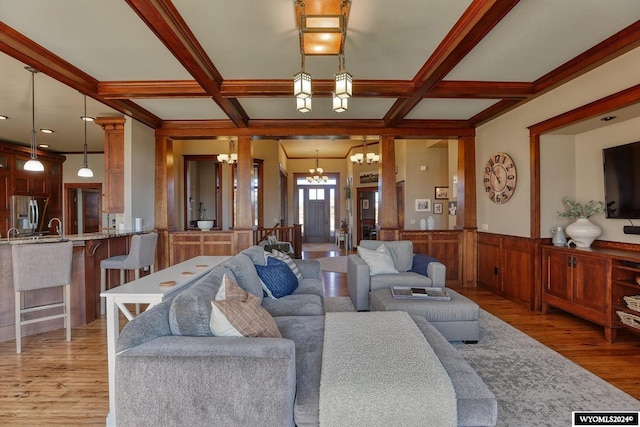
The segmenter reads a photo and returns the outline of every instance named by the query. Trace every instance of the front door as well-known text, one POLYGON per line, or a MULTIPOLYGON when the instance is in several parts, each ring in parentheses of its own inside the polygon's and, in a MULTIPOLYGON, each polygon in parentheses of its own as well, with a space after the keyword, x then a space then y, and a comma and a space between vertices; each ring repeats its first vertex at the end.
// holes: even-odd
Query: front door
POLYGON ((329 204, 328 189, 321 187, 307 187, 304 192, 305 194, 305 207, 304 230, 305 242, 310 243, 322 243, 330 241, 329 212, 329 204))

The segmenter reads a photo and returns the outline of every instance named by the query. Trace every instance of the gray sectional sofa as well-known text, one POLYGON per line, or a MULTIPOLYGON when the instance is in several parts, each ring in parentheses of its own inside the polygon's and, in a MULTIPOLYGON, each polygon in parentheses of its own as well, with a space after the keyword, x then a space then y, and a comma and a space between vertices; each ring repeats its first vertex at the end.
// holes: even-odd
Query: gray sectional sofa
MULTIPOLYGON (((218 266, 192 286, 175 297, 155 306, 134 319, 124 327, 117 344, 116 369, 116 421, 118 426, 203 425, 246 426, 317 426, 319 418, 318 410, 324 327, 323 290, 320 264, 313 260, 294 260, 303 275, 294 294, 278 299, 263 298, 262 289, 254 264, 265 263, 263 249, 255 245, 218 266), (211 305, 224 274, 235 280, 244 290, 262 298, 262 305, 273 317, 283 338, 257 338, 213 337, 209 329, 211 305)), ((450 344, 423 318, 414 318, 417 324, 437 354, 452 379, 458 400, 459 426, 495 426, 497 413, 495 398, 478 376, 450 344)))

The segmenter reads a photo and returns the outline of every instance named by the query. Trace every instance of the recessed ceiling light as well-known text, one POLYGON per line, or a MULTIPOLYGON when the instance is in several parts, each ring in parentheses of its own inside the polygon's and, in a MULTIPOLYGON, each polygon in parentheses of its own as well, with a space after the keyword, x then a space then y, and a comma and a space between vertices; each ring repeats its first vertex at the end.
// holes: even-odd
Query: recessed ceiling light
POLYGON ((54 133, 55 132, 51 129, 48 129, 44 128, 39 130, 43 133, 50 134, 54 133))
POLYGON ((613 120, 617 118, 617 116, 607 116, 600 119, 601 120, 607 122, 613 120))
POLYGON ((0 115, 0 120, 5 120, 9 119, 9 117, 4 115, 0 115))
POLYGON ((93 122, 95 119, 93 117, 87 116, 81 116, 81 119, 88 122, 93 122))
POLYGON ((39 144, 38 146, 41 148, 49 148, 49 145, 47 144, 39 144))

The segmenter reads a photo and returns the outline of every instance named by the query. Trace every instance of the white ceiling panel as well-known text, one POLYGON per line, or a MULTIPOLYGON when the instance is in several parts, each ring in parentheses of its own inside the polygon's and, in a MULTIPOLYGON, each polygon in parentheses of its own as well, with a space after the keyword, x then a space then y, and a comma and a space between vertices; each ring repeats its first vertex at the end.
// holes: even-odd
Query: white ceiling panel
POLYGON ((228 118, 213 100, 209 98, 181 98, 179 99, 140 99, 135 101, 142 107, 164 120, 219 120, 228 118))
POLYGON ((434 120, 438 119, 467 120, 499 101, 492 99, 455 99, 433 98, 422 100, 407 116, 408 119, 429 119, 434 120))
POLYGON ((48 0, 30 0, 24 1, 0 0, 0 16, 3 22, 41 45, 98 80, 143 80, 188 79, 192 78, 189 74, 124 1, 48 0))
POLYGON ((593 0, 536 0, 534 1, 521 1, 480 43, 475 49, 462 60, 454 70, 446 76, 446 80, 503 81, 534 81, 625 27, 640 19, 640 0, 617 0, 613 1, 593 0))
POLYGON ((356 77, 366 79, 396 79, 409 80, 414 77, 471 2, 470 0, 361 0, 352 2, 345 53, 347 70, 356 77))

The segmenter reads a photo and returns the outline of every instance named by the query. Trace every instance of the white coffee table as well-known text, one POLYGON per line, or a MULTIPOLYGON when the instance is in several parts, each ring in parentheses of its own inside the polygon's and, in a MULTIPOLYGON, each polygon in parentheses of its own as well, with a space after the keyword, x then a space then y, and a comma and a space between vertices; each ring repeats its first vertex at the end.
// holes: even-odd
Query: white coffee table
POLYGON ((106 298, 107 330, 109 387, 109 403, 110 411, 106 420, 107 426, 115 426, 115 376, 116 342, 119 335, 119 309, 129 321, 134 317, 124 304, 136 303, 149 304, 147 309, 182 291, 212 270, 217 265, 230 258, 230 256, 199 256, 188 260, 101 293, 100 296, 106 298), (169 286, 161 286, 160 283, 175 281, 175 285, 169 286))

